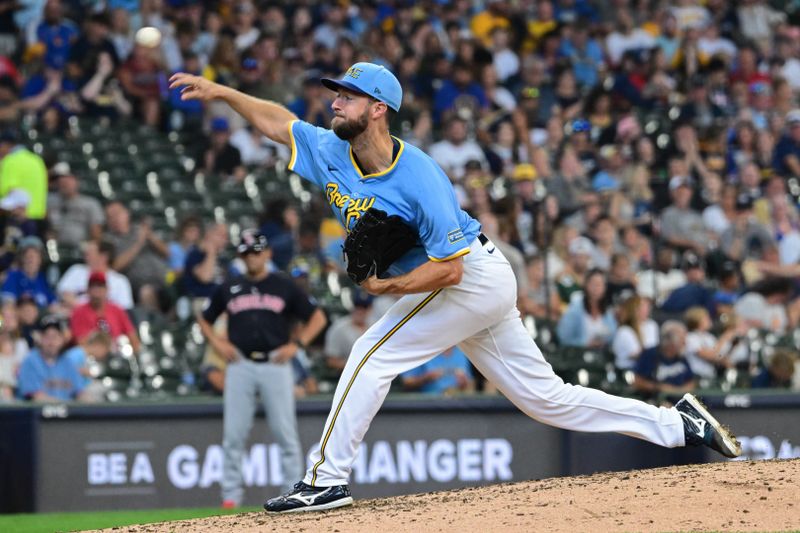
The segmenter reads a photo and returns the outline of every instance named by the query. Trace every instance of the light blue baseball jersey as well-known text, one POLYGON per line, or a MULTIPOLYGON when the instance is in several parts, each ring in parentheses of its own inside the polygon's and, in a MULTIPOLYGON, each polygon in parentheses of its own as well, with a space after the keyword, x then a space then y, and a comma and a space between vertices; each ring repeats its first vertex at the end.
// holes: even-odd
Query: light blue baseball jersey
POLYGON ((418 245, 393 264, 385 274, 394 276, 408 272, 428 261, 446 261, 469 253, 469 245, 477 237, 481 225, 460 208, 453 189, 446 174, 430 157, 419 149, 398 139, 400 149, 392 165, 383 172, 364 175, 355 163, 350 144, 336 136, 334 132, 296 119, 289 126, 292 156, 288 168, 322 189, 335 215, 348 231, 352 229, 361 214, 372 207, 386 211, 388 215, 397 215, 420 235, 418 245))

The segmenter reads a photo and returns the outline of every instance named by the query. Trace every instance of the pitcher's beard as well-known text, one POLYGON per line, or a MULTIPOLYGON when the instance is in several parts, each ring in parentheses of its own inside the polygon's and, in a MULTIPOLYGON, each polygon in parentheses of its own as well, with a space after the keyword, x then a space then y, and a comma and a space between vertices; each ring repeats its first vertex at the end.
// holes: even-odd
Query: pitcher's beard
POLYGON ((357 120, 347 120, 343 119, 337 123, 332 123, 332 128, 335 134, 342 140, 351 140, 365 131, 368 126, 368 109, 357 120))

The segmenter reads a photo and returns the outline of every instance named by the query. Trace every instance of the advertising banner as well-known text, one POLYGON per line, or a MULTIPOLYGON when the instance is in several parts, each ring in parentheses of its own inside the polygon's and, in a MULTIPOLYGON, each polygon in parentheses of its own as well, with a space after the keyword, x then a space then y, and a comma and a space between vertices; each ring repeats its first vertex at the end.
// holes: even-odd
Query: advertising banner
MULTIPOLYGON (((111 420, 65 419, 51 419, 41 426, 38 480, 38 511, 210 506, 219 505, 223 463, 221 418, 111 420)), ((376 497, 430 491, 472 485, 555 476, 560 472, 560 432, 512 412, 494 414, 430 412, 421 414, 405 413, 380 414, 371 427, 353 468, 352 489, 355 497, 376 497)), ((280 466, 280 449, 269 434, 264 419, 257 419, 243 463, 247 505, 261 505, 266 498, 277 494, 284 481, 280 466)), ((324 415, 300 416, 301 441, 307 451, 318 439, 325 420, 324 415)))
MULTIPOLYGON (((0 500, 6 502, 3 512, 123 509, 219 506, 223 465, 221 404, 204 402, 199 404, 132 406, 72 406, 58 405, 0 410, 0 434, 15 434, 15 439, 1 439, 5 453, 0 455, 0 500)), ((373 422, 353 467, 350 484, 355 498, 372 498, 494 483, 722 460, 720 456, 701 448, 665 449, 622 435, 569 432, 546 426, 526 417, 503 398, 477 398, 440 401, 390 399, 373 422)), ((774 394, 767 396, 731 395, 705 398, 722 422, 734 428, 743 446, 743 459, 800 458, 800 396, 774 394)), ((246 505, 260 505, 267 498, 277 494, 285 481, 280 466, 280 450, 262 417, 257 418, 242 462, 246 505)), ((329 405, 325 400, 300 402, 298 418, 302 445, 307 452, 319 440, 329 405)))

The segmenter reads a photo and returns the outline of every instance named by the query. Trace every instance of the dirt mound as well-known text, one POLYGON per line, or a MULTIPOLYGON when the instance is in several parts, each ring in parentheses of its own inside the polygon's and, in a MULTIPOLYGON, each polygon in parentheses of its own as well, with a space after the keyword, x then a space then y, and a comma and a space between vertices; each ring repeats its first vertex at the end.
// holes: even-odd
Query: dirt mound
POLYGON ((254 513, 113 529, 132 533, 289 531, 304 532, 404 532, 433 531, 445 532, 532 531, 564 532, 585 531, 783 531, 800 529, 800 460, 716 463, 514 483, 381 499, 357 501, 354 506, 324 513, 303 513, 277 516, 264 513, 254 513))

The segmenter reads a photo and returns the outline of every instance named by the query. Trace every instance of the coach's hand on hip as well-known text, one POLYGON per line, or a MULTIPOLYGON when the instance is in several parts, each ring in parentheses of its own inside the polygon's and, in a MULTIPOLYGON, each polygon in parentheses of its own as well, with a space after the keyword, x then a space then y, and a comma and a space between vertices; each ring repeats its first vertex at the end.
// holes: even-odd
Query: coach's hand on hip
POLYGON ((234 345, 230 341, 223 339, 219 339, 218 344, 215 348, 219 355, 229 362, 235 362, 239 357, 238 351, 234 345))
POLYGON ((291 341, 290 342, 280 346, 274 350, 275 354, 269 361, 275 364, 282 364, 288 361, 297 354, 299 346, 295 342, 291 341))

